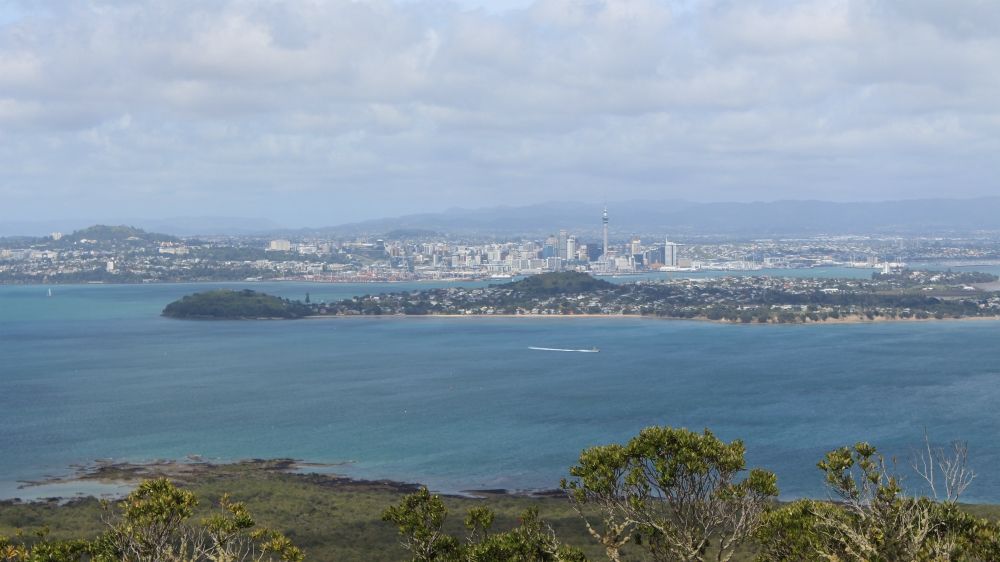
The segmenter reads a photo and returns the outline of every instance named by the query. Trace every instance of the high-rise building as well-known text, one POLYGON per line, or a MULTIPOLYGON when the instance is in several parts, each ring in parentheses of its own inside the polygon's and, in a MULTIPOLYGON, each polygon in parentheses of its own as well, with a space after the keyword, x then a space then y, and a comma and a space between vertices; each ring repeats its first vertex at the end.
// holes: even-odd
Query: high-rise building
POLYGON ((641 253, 641 240, 637 237, 633 237, 630 243, 630 255, 636 256, 641 253))
POLYGON ((564 229, 560 229, 558 235, 557 257, 564 259, 567 259, 568 256, 567 251, 567 246, 568 232, 564 229))
POLYGON ((541 258, 546 259, 552 257, 558 257, 558 239, 553 236, 549 236, 546 240, 541 253, 541 258))
POLYGON ((665 241, 664 254, 664 265, 670 267, 678 267, 679 255, 679 250, 678 252, 679 245, 666 239, 665 241))
POLYGON ((602 262, 603 261, 607 262, 609 257, 608 238, 608 225, 609 221, 608 214, 606 206, 605 206, 602 217, 603 231, 603 244, 602 248, 603 256, 602 262))
POLYGON ((571 236, 566 239, 566 255, 568 260, 573 260, 577 259, 577 242, 575 237, 571 236))
POLYGON ((289 251, 291 248, 291 244, 289 240, 279 239, 270 241, 267 251, 289 251))
POLYGON ((603 255, 603 249, 596 240, 595 242, 583 245, 582 248, 585 249, 587 256, 587 261, 593 262, 597 262, 601 260, 603 255))

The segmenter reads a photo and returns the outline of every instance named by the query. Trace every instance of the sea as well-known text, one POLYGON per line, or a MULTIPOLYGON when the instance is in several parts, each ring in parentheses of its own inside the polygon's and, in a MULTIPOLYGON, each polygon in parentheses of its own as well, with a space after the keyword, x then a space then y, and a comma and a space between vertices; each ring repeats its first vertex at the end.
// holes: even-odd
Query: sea
MULTIPOLYGON (((908 466, 926 436, 936 445, 966 440, 976 478, 964 499, 1000 504, 1000 322, 991 320, 810 325, 731 325, 706 322, 628 318, 336 318, 287 321, 181 321, 160 317, 164 305, 186 294, 219 287, 249 288, 290 298, 330 301, 356 295, 442 286, 446 283, 320 284, 286 283, 0 286, 0 498, 35 498, 122 492, 113 485, 69 483, 30 487, 25 483, 63 476, 96 462, 199 458, 214 461, 285 457, 329 465, 325 470, 357 478, 418 482, 448 494, 481 489, 535 490, 556 488, 585 447, 625 441, 646 426, 665 425, 712 431, 725 440, 742 439, 749 465, 776 471, 783 499, 827 496, 816 463, 831 449, 867 440, 881 449, 915 491, 922 489, 908 466), (587 350, 597 347, 600 353, 559 352, 533 348, 587 350)), ((811 270, 815 276, 870 276, 866 270, 811 270)))

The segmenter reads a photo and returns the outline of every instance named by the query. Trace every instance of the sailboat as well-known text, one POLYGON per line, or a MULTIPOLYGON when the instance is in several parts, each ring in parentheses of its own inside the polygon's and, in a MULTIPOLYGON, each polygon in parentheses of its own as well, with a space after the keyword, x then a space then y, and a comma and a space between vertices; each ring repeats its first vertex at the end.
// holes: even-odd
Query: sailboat
POLYGON ((53 296, 51 288, 49 288, 48 291, 47 295, 48 297, 52 297, 53 296))

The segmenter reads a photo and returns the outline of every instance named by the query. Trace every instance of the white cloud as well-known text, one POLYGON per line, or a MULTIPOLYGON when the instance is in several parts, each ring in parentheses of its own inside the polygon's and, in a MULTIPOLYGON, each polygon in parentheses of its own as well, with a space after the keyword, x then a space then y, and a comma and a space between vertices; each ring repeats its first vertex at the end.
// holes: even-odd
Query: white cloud
POLYGON ((0 198, 7 198, 0 219, 34 213, 68 213, 110 208, 128 214, 186 212, 172 204, 197 201, 205 214, 222 213, 237 196, 246 213, 329 223, 367 215, 451 206, 456 198, 490 204, 529 199, 601 198, 611 189, 628 188, 636 197, 663 196, 709 199, 866 198, 937 195, 939 178, 962 177, 948 192, 958 195, 990 195, 995 189, 1000 113, 1000 7, 974 0, 939 3, 928 0, 677 0, 545 0, 509 2, 506 10, 471 1, 316 0, 291 3, 258 0, 135 2, 95 1, 20 4, 0 21, 0 198), (316 202, 304 211, 298 204, 302 197, 316 202))

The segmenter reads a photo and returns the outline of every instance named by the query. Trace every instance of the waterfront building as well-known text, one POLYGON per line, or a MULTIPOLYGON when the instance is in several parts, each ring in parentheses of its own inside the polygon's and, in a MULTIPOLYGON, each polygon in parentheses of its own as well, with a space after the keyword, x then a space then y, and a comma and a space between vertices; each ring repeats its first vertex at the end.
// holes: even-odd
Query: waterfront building
POLYGON ((679 245, 668 240, 665 241, 664 252, 664 265, 668 267, 678 267, 679 255, 679 245))

